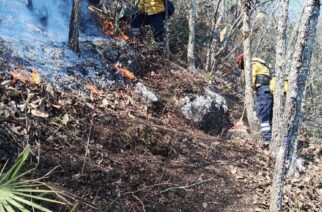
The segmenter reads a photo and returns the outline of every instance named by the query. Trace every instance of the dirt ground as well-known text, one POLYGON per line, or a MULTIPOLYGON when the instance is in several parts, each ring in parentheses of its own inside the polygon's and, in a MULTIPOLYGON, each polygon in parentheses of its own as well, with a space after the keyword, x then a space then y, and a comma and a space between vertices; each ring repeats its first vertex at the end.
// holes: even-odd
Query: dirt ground
MULTIPOLYGON (((64 191, 72 205, 77 205, 76 211, 264 211, 268 210, 269 188, 271 184, 273 165, 267 150, 261 148, 260 141, 253 141, 245 137, 240 138, 235 136, 228 139, 220 135, 212 136, 206 134, 180 116, 173 101, 187 91, 202 92, 202 87, 208 83, 201 77, 174 70, 167 73, 151 73, 139 79, 160 96, 164 106, 163 110, 156 113, 149 111, 133 99, 128 86, 118 86, 111 90, 96 94, 67 93, 53 89, 47 84, 32 86, 18 82, 12 83, 7 87, 1 86, 2 111, 9 111, 9 115, 0 115, 0 139, 1 163, 7 160, 13 161, 17 154, 26 143, 32 144, 33 155, 27 167, 37 167, 35 175, 41 176, 54 169, 46 182, 64 191), (29 102, 35 104, 49 115, 45 118, 28 112, 21 112, 12 102, 18 105, 25 103, 29 93, 33 94, 29 102), (9 95, 9 86, 19 91, 19 95, 9 95)), ((297 207, 301 210, 319 211, 322 207, 318 203, 321 197, 317 185, 322 182, 318 174, 310 177, 305 184, 300 185, 296 180, 288 183, 294 187, 288 196, 287 208, 291 210, 297 207), (297 197, 299 188, 304 200, 309 198, 314 207, 304 203, 300 206, 297 197), (317 194, 309 192, 312 187, 316 189, 317 194)), ((227 98, 230 106, 230 117, 232 122, 236 121, 242 113, 242 101, 218 83, 217 88, 227 98)), ((307 143, 307 150, 303 155, 311 154, 313 158, 307 166, 318 173, 322 170, 318 166, 322 151, 304 139, 303 143, 307 143)), ((0 76, 0 84, 11 78, 3 72, 0 76)), ((300 174, 297 179, 305 178, 305 174, 300 174)), ((55 211, 67 209, 57 207, 55 211)))

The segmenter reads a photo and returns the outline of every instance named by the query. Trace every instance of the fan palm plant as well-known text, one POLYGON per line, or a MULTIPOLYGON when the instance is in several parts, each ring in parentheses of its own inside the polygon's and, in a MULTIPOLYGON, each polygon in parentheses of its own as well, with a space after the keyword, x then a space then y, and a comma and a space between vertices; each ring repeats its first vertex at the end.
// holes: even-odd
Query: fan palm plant
POLYGON ((37 209, 44 212, 50 212, 51 210, 39 204, 46 202, 49 203, 62 204, 66 204, 44 196, 45 194, 56 193, 61 193, 51 188, 40 180, 43 178, 27 180, 23 178, 33 170, 33 169, 20 173, 20 170, 23 165, 28 157, 31 151, 28 145, 24 150, 18 157, 17 161, 12 166, 9 170, 5 172, 6 164, 1 168, 0 174, 0 212, 13 212, 17 211, 26 212, 30 211, 32 209, 37 209), (33 202, 36 200, 38 203, 33 202))

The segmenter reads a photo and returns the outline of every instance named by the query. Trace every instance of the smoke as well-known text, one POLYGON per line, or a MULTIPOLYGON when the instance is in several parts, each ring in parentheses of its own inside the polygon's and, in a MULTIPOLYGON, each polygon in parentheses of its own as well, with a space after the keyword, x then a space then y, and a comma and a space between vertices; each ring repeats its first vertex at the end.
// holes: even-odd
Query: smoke
POLYGON ((0 35, 8 39, 23 40, 30 41, 34 40, 43 41, 60 42, 67 41, 68 35, 69 20, 71 8, 71 1, 57 0, 33 0, 33 8, 28 8, 27 6, 28 0, 0 0, 0 35))

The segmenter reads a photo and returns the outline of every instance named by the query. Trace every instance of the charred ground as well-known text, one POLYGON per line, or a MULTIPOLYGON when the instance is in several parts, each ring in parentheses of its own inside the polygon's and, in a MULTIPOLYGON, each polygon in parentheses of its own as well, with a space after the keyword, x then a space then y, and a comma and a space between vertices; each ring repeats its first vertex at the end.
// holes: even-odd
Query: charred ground
MULTIPOLYGON (((33 148, 33 156, 28 166, 37 167, 35 175, 41 176, 56 168, 45 181, 65 192, 70 202, 77 205, 79 211, 203 211, 264 211, 268 209, 269 189, 271 182, 272 162, 267 151, 262 149, 259 143, 246 138, 233 137, 229 140, 220 135, 214 136, 207 135, 196 126, 179 115, 175 102, 180 96, 187 92, 201 93, 208 82, 199 74, 194 74, 180 70, 171 70, 147 73, 139 80, 148 86, 161 98, 162 110, 151 111, 132 97, 131 84, 112 87, 109 91, 94 93, 67 92, 57 89, 46 83, 34 85, 12 80, 7 66, 3 66, 4 70, 0 75, 1 103, 0 130, 1 164, 8 159, 12 162, 25 144, 30 143, 33 148), (33 109, 40 110, 44 113, 34 113, 33 109), (20 109, 23 104, 26 110, 20 109)), ((289 209, 311 209, 317 211, 322 208, 319 201, 320 166, 321 150, 304 138, 302 143, 307 145, 303 152, 309 174, 298 174, 297 179, 290 179, 288 185, 290 189, 286 199, 289 209)), ((230 108, 229 115, 232 123, 240 117, 242 112, 242 101, 237 97, 239 93, 235 91, 232 84, 216 83, 215 88, 227 97, 230 108)))

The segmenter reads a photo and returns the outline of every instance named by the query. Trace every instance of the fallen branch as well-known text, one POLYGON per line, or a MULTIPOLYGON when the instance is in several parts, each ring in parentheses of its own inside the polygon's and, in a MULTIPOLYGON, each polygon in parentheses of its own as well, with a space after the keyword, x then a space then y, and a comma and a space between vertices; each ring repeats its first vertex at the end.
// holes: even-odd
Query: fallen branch
POLYGON ((90 126, 89 133, 85 149, 85 153, 84 160, 81 172, 82 175, 85 167, 85 165, 87 156, 90 152, 89 148, 89 144, 91 136, 92 129, 93 125, 93 116, 90 123, 90 126))
POLYGON ((143 212, 147 211, 145 210, 145 206, 141 199, 138 197, 133 193, 132 192, 132 196, 136 199, 141 203, 143 212))
POLYGON ((207 178, 209 179, 199 181, 195 183, 189 185, 181 186, 171 187, 164 190, 161 190, 160 193, 163 193, 168 192, 173 190, 182 189, 190 188, 204 183, 211 181, 216 177, 214 176, 210 178, 207 178))

